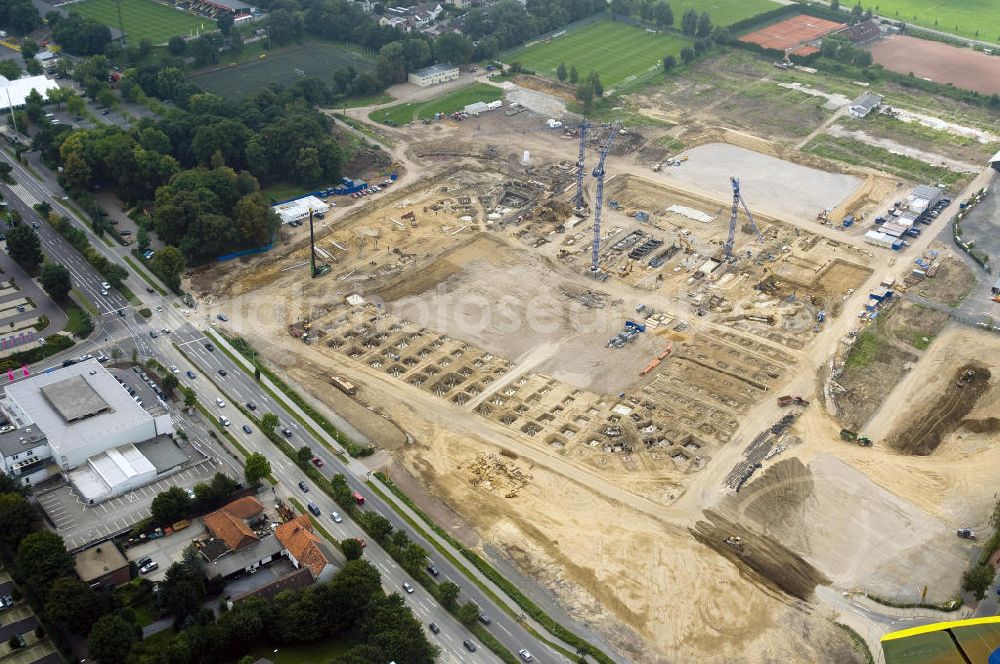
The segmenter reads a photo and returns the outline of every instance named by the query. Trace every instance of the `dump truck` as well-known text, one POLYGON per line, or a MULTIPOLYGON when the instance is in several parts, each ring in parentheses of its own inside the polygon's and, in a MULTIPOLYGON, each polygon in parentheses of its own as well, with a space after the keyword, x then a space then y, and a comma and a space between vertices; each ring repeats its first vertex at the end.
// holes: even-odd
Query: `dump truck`
POLYGON ((853 442, 857 440, 858 436, 856 432, 846 429, 841 429, 840 436, 843 440, 853 442))
POLYGON ((809 404, 809 402, 800 396, 785 395, 777 397, 777 402, 779 406, 783 407, 794 404, 795 405, 802 405, 804 406, 809 404))
POLYGON ((867 437, 863 436, 859 436, 857 439, 857 443, 861 446, 865 447, 869 447, 873 444, 871 439, 867 437))
POLYGON ((962 528, 958 529, 956 533, 959 538, 972 540, 976 540, 977 537, 974 531, 968 528, 962 528))

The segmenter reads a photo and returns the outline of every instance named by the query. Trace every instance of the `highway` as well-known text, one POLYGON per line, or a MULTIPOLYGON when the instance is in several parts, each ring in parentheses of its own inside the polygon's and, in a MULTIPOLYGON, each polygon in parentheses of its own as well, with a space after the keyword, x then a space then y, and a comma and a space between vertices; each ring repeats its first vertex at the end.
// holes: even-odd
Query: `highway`
MULTIPOLYGON (((440 572, 439 581, 452 580, 463 589, 459 602, 474 600, 493 621, 487 628, 514 655, 526 647, 538 662, 569 662, 567 658, 533 636, 522 623, 508 615, 418 533, 412 531, 394 509, 372 492, 366 483, 368 469, 354 459, 342 459, 317 440, 282 406, 220 349, 208 351, 206 335, 189 320, 195 313, 181 308, 177 300, 148 292, 147 285, 121 257, 129 251, 123 247, 108 248, 85 226, 89 239, 98 251, 130 271, 126 284, 154 313, 145 321, 121 294, 113 290, 106 296, 101 294, 101 277, 84 258, 30 208, 43 199, 59 214, 80 222, 63 203, 61 192, 54 180, 41 184, 19 164, 12 162, 15 187, 3 187, 4 196, 27 223, 39 221, 38 233, 47 257, 69 268, 75 288, 94 304, 100 314, 90 339, 42 363, 42 368, 60 365, 60 360, 96 350, 110 351, 116 345, 135 349, 142 360, 155 356, 164 366, 177 365, 182 385, 193 387, 208 411, 231 418, 230 432, 247 450, 264 454, 270 461, 278 484, 274 493, 319 505, 326 530, 338 538, 364 536, 359 526, 346 517, 338 525, 329 516, 333 510, 344 512, 325 494, 312 484, 291 460, 281 454, 231 402, 254 402, 258 413, 273 412, 293 432, 289 442, 296 448, 307 445, 326 462, 321 470, 327 477, 343 472, 351 488, 366 497, 365 509, 378 511, 430 553, 430 559, 440 572), (307 495, 297 487, 301 479, 311 487, 307 495), (251 426, 252 434, 243 433, 243 424, 251 426), (215 399, 222 399, 227 405, 219 409, 215 399), (157 339, 150 338, 149 330, 158 331, 157 339), (194 380, 186 377, 188 369, 195 374, 194 380), (163 327, 172 331, 168 334, 158 333, 163 327)), ((440 634, 427 633, 430 640, 442 648, 441 662, 501 661, 433 599, 427 591, 394 562, 380 546, 366 537, 364 557, 379 569, 387 592, 399 592, 425 628, 432 621, 442 628, 440 634), (475 653, 468 652, 462 644, 467 638, 479 646, 475 653), (403 591, 402 582, 409 582, 416 590, 411 595, 403 591)))

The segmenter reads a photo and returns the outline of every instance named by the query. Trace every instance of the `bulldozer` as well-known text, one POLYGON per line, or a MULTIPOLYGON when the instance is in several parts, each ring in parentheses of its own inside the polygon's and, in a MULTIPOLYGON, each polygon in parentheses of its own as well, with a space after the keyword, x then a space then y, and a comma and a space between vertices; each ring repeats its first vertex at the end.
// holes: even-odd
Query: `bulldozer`
POLYGON ((734 550, 742 552, 743 550, 743 545, 742 538, 737 536, 730 536, 725 539, 724 543, 734 549, 734 550))

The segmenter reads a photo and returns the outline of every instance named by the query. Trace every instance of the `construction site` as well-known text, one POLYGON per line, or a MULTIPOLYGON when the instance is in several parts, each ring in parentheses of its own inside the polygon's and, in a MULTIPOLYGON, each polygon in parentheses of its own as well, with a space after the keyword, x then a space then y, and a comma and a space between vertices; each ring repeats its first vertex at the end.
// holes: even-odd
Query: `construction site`
MULTIPOLYGON (((908 590, 916 564, 932 598, 953 597, 967 553, 955 539, 952 519, 991 501, 990 486, 968 487, 997 448, 978 444, 984 455, 960 491, 943 474, 969 469, 952 438, 996 396, 992 363, 981 358, 972 378, 946 376, 958 406, 892 426, 917 389, 924 395, 935 378, 910 383, 925 362, 945 362, 950 336, 975 337, 978 348, 1000 347, 997 337, 934 320, 926 345, 902 359, 868 414, 841 418, 831 383, 843 377, 847 354, 875 318, 865 304, 899 259, 899 270, 927 246, 923 237, 903 259, 865 244, 862 230, 827 223, 847 215, 870 217, 899 198, 903 183, 870 170, 823 169, 817 160, 748 136, 698 129, 705 141, 670 154, 651 149, 670 129, 551 119, 504 103, 502 109, 462 122, 446 120, 383 131, 396 142, 390 156, 403 176, 377 199, 355 201, 314 220, 315 254, 307 229, 287 229, 274 251, 196 273, 189 285, 207 314, 227 313, 227 329, 250 340, 267 362, 338 413, 346 399, 387 419, 393 429, 385 470, 449 508, 438 521, 472 525, 452 532, 470 546, 499 552, 579 619, 602 634, 625 661, 851 661, 857 654, 814 595, 816 586, 869 590, 891 598, 908 590), (900 441, 917 440, 904 426, 936 431, 900 455, 900 441), (868 448, 837 436, 845 426, 875 444, 868 448), (349 397, 328 380, 333 373, 352 385, 349 397), (864 508, 847 518, 843 512, 861 496, 864 508), (930 480, 942 500, 923 495, 930 480), (934 561, 917 553, 934 545, 934 561)), ((961 449, 995 434, 988 422, 965 436, 961 449)), ((358 427, 378 446, 383 432, 375 421, 358 427)))

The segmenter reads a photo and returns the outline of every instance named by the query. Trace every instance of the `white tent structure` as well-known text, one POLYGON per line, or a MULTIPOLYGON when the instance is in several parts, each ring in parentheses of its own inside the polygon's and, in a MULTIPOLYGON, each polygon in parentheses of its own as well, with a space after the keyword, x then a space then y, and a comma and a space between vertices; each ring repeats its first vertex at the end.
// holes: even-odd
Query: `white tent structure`
POLYGON ((45 99, 48 91, 59 87, 57 82, 44 76, 32 76, 11 80, 0 75, 0 110, 6 110, 23 106, 27 97, 33 89, 37 91, 45 99))

